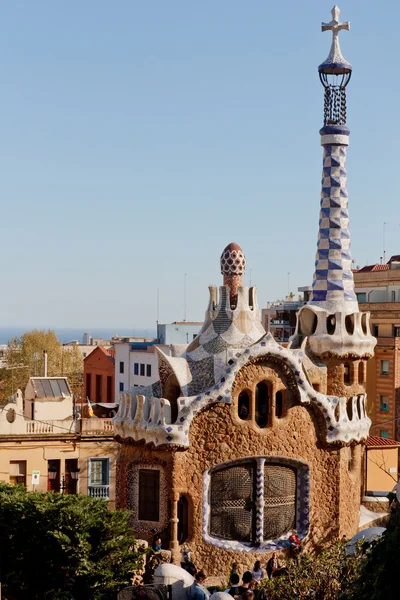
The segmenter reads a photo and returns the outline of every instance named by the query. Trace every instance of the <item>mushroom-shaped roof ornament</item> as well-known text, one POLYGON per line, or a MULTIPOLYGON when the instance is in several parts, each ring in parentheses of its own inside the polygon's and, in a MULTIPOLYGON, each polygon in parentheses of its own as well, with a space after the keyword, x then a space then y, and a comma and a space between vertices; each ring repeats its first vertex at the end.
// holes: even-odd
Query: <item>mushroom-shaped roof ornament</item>
POLYGON ((234 307, 237 301, 238 288, 242 285, 242 275, 245 273, 246 261, 245 255, 239 245, 235 243, 230 243, 223 251, 220 258, 221 272, 223 276, 223 282, 224 286, 228 286, 230 289, 230 298, 231 306, 234 307))

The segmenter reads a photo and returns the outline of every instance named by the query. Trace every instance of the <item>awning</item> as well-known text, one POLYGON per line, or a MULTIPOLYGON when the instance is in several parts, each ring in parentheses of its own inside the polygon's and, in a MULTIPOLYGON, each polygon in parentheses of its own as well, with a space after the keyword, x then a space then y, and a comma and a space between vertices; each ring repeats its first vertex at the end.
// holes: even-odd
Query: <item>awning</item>
POLYGON ((103 408, 115 409, 115 408, 119 406, 117 403, 95 403, 91 402, 92 406, 99 406, 103 408))

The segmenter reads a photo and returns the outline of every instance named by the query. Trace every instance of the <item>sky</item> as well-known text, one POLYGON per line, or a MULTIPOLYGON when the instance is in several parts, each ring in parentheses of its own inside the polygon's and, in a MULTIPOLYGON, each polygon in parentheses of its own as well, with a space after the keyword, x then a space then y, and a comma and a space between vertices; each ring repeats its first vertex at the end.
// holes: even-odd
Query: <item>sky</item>
MULTIPOLYGON (((155 321, 168 322, 185 318, 184 283, 186 279, 186 319, 202 321, 208 300, 208 285, 222 285, 218 259, 225 246, 233 241, 241 246, 248 261, 243 283, 257 285, 260 306, 312 282, 317 237, 322 160, 319 131, 323 123, 323 91, 316 68, 328 55, 332 34, 320 32, 321 21, 331 20, 332 0, 269 2, 265 0, 201 0, 86 0, 62 2, 51 0, 0 2, 0 177, 2 266, 1 270, 0 327, 143 327, 154 327, 155 321)), ((398 141, 400 137, 398 33, 400 2, 393 0, 377 3, 349 0, 341 2, 341 20, 351 21, 351 31, 340 33, 343 56, 353 64, 353 76, 347 89, 350 142, 347 164, 353 259, 356 265, 378 262, 383 252, 383 225, 386 221, 386 256, 400 253, 399 168, 398 141)))

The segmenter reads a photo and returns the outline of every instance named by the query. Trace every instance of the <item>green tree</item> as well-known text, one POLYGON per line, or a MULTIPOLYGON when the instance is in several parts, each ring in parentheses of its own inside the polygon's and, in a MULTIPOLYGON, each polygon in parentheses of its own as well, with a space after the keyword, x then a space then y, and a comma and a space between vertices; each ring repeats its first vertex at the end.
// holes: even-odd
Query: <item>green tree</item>
POLYGON ((110 511, 105 501, 78 495, 63 495, 51 492, 46 493, 28 492, 22 487, 0 483, 0 567, 3 594, 9 600, 39 600, 65 597, 77 600, 107 600, 115 597, 117 591, 128 585, 133 572, 137 568, 139 555, 132 551, 134 537, 128 523, 129 515, 127 511, 110 511))
POLYGON ((349 600, 387 600, 391 598, 397 598, 399 595, 399 585, 397 576, 400 571, 400 507, 395 498, 395 494, 388 494, 391 502, 391 513, 388 525, 386 531, 377 539, 370 544, 365 546, 365 558, 362 569, 358 578, 348 596, 349 600))
POLYGON ((266 597, 270 600, 325 600, 335 600, 347 598, 346 594, 352 587, 359 575, 363 559, 358 551, 353 555, 346 555, 346 548, 342 543, 338 542, 326 548, 319 554, 313 553, 301 555, 298 563, 292 560, 288 561, 286 574, 266 582, 266 597))
POLYGON ((72 392, 79 395, 82 393, 83 373, 83 358, 77 346, 65 349, 58 340, 54 332, 50 330, 33 330, 18 338, 14 338, 9 341, 8 348, 5 359, 7 367, 0 372, 0 398, 3 402, 18 389, 24 391, 30 376, 39 376, 44 374, 44 351, 47 350, 48 364, 48 376, 68 376, 72 392))

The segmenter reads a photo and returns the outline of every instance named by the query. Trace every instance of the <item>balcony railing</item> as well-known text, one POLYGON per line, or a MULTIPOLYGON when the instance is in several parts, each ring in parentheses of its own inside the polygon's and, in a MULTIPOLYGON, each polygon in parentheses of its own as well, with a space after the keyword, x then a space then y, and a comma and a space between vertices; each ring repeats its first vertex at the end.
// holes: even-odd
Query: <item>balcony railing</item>
POLYGON ((97 485, 93 486, 89 485, 88 488, 88 496, 98 499, 109 500, 110 496, 110 486, 108 485, 97 485))
POLYGON ((108 419, 92 417, 92 418, 83 419, 80 421, 81 425, 81 433, 86 434, 101 435, 108 434, 113 435, 113 424, 111 419, 108 419))
POLYGON ((62 434, 72 434, 76 433, 77 429, 77 421, 70 419, 71 420, 65 419, 67 420, 54 420, 46 422, 37 420, 38 421, 26 421, 25 426, 25 430, 26 434, 55 434, 53 433, 62 434))
POLYGON ((287 320, 273 319, 270 320, 270 325, 282 325, 289 326, 290 324, 291 323, 287 320))

